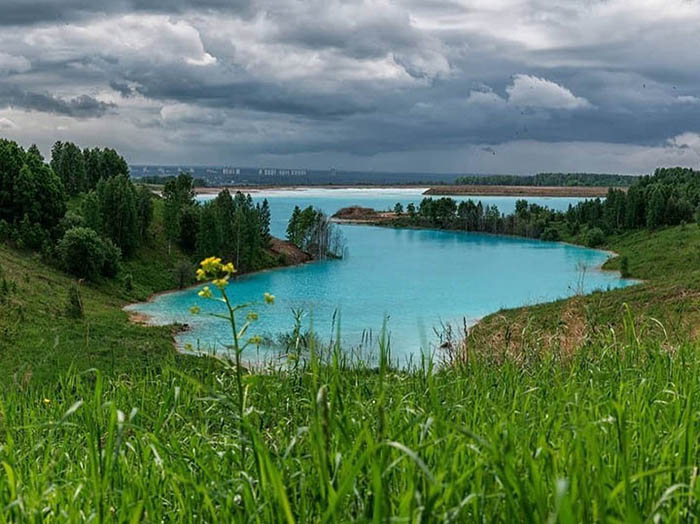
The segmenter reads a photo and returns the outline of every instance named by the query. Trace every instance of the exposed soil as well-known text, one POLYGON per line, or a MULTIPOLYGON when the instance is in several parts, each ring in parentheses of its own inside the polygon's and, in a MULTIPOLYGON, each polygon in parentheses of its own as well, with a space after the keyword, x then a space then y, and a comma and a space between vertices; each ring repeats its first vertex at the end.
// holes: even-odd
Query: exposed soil
POLYGON ((304 252, 291 242, 272 237, 270 243, 269 249, 275 254, 284 256, 287 265, 297 265, 312 261, 312 256, 308 253, 304 252))
POLYGON ((351 206, 338 210, 332 217, 333 221, 341 223, 376 223, 390 220, 396 217, 396 214, 392 212, 382 212, 369 208, 358 206, 351 206))

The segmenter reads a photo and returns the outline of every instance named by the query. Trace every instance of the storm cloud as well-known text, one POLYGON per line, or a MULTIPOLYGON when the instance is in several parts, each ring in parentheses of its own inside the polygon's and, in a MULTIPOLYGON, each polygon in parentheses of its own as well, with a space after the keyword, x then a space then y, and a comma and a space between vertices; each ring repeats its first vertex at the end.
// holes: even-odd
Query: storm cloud
POLYGON ((471 172, 529 172, 554 169, 647 172, 662 164, 699 166, 700 157, 700 33, 700 0, 594 0, 586 3, 573 0, 392 0, 178 0, 166 3, 150 0, 40 1, 0 0, 0 130, 4 136, 48 150, 54 140, 72 139, 84 146, 109 145, 121 149, 132 162, 152 162, 471 172))

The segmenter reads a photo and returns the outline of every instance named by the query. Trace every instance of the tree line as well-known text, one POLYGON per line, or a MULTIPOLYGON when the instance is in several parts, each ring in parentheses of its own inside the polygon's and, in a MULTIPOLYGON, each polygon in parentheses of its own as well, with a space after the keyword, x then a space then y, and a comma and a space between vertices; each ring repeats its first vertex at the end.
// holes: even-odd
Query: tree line
POLYGON ((194 181, 190 174, 184 173, 167 181, 163 190, 166 235, 170 244, 175 243, 185 252, 201 258, 216 256, 233 262, 237 270, 244 272, 271 266, 270 255, 267 249, 270 243, 270 207, 266 199, 261 203, 254 204, 251 197, 240 192, 233 195, 225 188, 211 201, 204 203, 197 202, 195 198, 194 181))
POLYGON ((127 162, 113 149, 82 149, 70 142, 55 142, 50 161, 46 162, 35 145, 25 150, 15 142, 0 139, 0 240, 13 242, 20 248, 41 250, 47 260, 57 260, 63 269, 83 278, 111 277, 118 273, 122 256, 131 256, 145 236, 153 215, 153 204, 150 192, 144 187, 136 187, 130 179, 127 162))
POLYGON ((418 207, 410 203, 405 210, 400 203, 393 208, 397 216, 394 224, 514 235, 546 240, 575 239, 593 247, 602 244, 608 235, 625 231, 643 228, 652 229, 697 221, 700 225, 700 172, 685 168, 661 168, 652 175, 639 178, 626 192, 619 189, 610 188, 605 199, 600 198, 583 201, 561 212, 522 200, 516 201, 515 212, 503 215, 496 207, 469 200, 458 202, 451 198, 424 198, 418 207))
POLYGON ((533 176, 529 175, 473 175, 460 177, 456 180, 456 184, 465 185, 488 185, 511 186, 547 186, 570 187, 576 186, 597 187, 628 187, 637 181, 639 177, 633 176, 614 174, 580 173, 540 173, 533 176))

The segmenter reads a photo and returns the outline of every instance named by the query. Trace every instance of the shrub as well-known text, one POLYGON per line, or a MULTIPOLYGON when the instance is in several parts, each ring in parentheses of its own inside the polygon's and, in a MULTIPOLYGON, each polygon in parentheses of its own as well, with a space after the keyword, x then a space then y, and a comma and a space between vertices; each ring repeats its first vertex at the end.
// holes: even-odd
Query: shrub
POLYGON ((605 235, 603 231, 598 227, 594 227, 586 231, 585 236, 585 244, 590 247, 595 247, 599 246, 604 243, 605 239, 605 235))
POLYGON ((175 277, 178 282, 179 289, 182 289, 194 282, 195 272, 193 265, 189 261, 185 260, 180 260, 182 261, 178 262, 174 269, 174 273, 175 277))
POLYGON ((559 241, 560 237, 558 229, 552 226, 548 226, 543 231, 541 236, 541 240, 550 241, 559 241))
POLYGON ((87 228, 79 227, 69 229, 57 246, 57 253, 62 265, 65 270, 79 277, 94 279, 100 274, 105 263, 104 243, 99 236, 94 230, 87 228))
POLYGON ((31 221, 27 215, 25 215, 19 226, 17 239, 18 247, 32 249, 40 249, 46 242, 50 241, 50 236, 42 227, 39 223, 31 221))

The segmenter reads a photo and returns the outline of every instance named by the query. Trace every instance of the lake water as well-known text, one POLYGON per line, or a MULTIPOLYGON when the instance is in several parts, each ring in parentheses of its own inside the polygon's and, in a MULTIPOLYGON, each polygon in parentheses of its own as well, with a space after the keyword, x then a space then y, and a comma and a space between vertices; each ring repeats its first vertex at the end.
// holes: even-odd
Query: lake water
MULTIPOLYGON (((292 309, 304 308, 306 326, 311 325, 324 341, 334 336, 333 319, 339 317, 344 347, 355 348, 371 337, 375 342, 386 316, 393 356, 401 361, 416 357, 437 340, 432 329, 444 322, 460 324, 464 318, 470 323, 501 308, 521 306, 570 296, 577 292, 622 287, 635 281, 620 279, 619 274, 597 269, 609 257, 605 252, 557 243, 481 234, 427 230, 398 230, 367 226, 343 225, 342 229, 349 252, 345 260, 317 262, 296 267, 278 269, 241 277, 229 285, 229 296, 238 303, 261 301, 264 291, 276 295, 275 306, 258 306, 260 319, 249 333, 271 336, 290 331, 293 325, 292 309)), ((330 214, 350 204, 385 210, 399 201, 403 204, 421 202, 421 190, 325 190, 315 189, 303 191, 270 191, 254 195, 254 199, 268 198, 272 214, 271 233, 282 238, 293 207, 312 205, 330 214)), ((188 311, 190 305, 200 305, 203 313, 216 310, 217 304, 199 299, 196 288, 158 296, 153 302, 129 307, 134 310, 150 315, 156 323, 184 322, 192 328, 178 337, 178 345, 190 344, 200 351, 223 352, 223 345, 229 343, 230 329, 225 322, 205 315, 192 316, 188 311)), ((495 206, 505 213, 513 211, 516 197, 470 197, 495 206)), ((527 201, 563 210, 579 200, 570 198, 531 198, 527 201)), ((248 353, 248 359, 271 359, 278 351, 272 348, 262 348, 248 353)))

